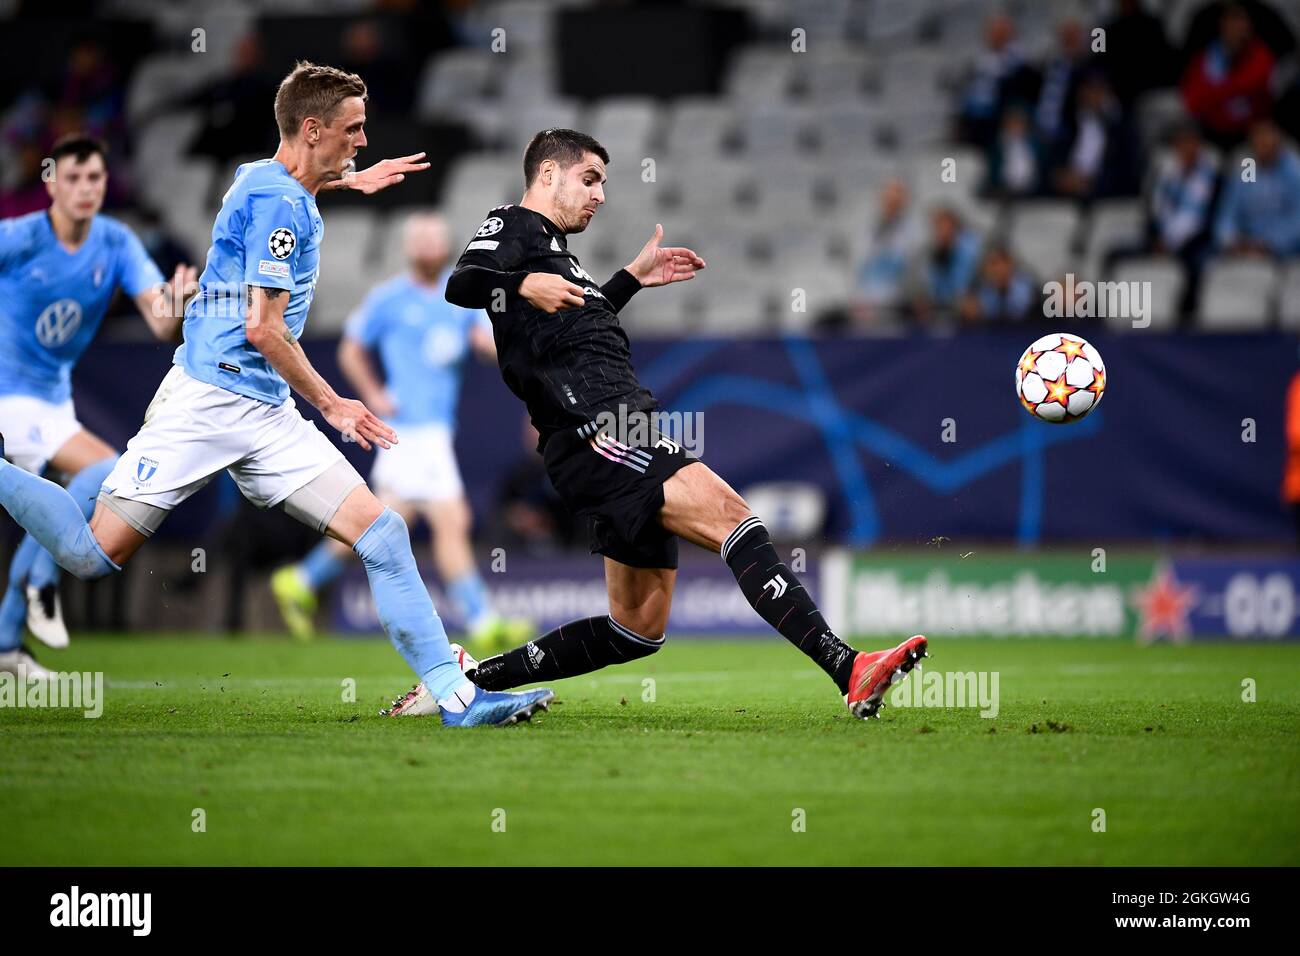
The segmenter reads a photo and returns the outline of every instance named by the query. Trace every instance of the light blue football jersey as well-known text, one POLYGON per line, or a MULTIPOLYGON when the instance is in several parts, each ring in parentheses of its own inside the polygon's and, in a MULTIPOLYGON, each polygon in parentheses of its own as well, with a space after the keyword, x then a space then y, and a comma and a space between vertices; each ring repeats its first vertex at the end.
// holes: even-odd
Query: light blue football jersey
POLYGON ((121 287, 132 298, 164 279, 136 236, 124 224, 105 216, 94 216, 86 239, 77 251, 69 254, 59 243, 46 210, 0 221, 0 395, 24 394, 57 404, 71 398, 70 372, 96 334, 116 290, 121 287))
POLYGON ((455 412, 461 380, 461 365, 470 347, 470 331, 476 324, 491 332, 491 324, 485 312, 455 306, 445 300, 446 272, 434 286, 421 285, 409 274, 397 276, 374 288, 349 319, 344 334, 378 353, 389 389, 398 407, 392 421, 397 424, 441 424, 454 429, 455 412))
POLYGON ((324 226, 314 197, 276 160, 268 159, 240 165, 215 221, 206 267, 199 279, 199 292, 186 308, 183 343, 177 350, 173 361, 195 379, 276 406, 289 398, 289 386, 257 349, 247 341, 245 327, 247 286, 286 289, 290 296, 283 319, 296 338, 302 335, 319 271, 319 252, 324 226))

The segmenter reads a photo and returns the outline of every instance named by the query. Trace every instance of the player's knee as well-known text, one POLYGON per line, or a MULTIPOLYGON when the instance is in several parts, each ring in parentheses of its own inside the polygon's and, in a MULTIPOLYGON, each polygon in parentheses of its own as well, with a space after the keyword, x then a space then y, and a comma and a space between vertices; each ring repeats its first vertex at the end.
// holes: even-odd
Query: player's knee
POLYGON ((390 508, 385 508, 369 527, 359 536, 353 548, 367 566, 378 568, 406 562, 415 563, 411 550, 409 529, 403 517, 390 508))

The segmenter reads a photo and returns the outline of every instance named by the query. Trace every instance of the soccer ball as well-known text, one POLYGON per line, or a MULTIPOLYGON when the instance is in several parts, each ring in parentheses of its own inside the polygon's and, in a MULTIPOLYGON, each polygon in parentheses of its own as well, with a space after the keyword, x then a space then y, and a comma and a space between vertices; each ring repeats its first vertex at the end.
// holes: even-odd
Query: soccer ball
POLYGON ((1052 423, 1069 423, 1081 419, 1100 403, 1107 382, 1104 364, 1098 351, 1080 336, 1064 333, 1054 333, 1040 338, 1030 345, 1021 356, 1015 372, 1016 393, 1021 403, 1036 419, 1052 423))

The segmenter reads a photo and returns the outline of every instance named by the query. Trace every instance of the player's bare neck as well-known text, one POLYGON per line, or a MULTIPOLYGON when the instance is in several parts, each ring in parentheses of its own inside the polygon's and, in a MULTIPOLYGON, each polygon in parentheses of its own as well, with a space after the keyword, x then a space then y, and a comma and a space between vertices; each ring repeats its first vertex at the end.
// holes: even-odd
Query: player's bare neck
POLYGON ((71 219, 60 212, 57 208, 52 206, 48 212, 52 228, 59 243, 68 253, 74 253, 85 243, 92 222, 91 218, 80 220, 71 219))
POLYGON ((544 217, 559 229, 561 233, 567 235, 568 231, 560 220, 558 213, 553 204, 543 198, 537 197, 527 192, 519 204, 523 208, 536 212, 544 217))
POLYGON ((284 166, 289 175, 298 181, 314 197, 328 180, 328 176, 312 170, 309 155, 305 150, 300 151, 282 140, 273 158, 284 166))

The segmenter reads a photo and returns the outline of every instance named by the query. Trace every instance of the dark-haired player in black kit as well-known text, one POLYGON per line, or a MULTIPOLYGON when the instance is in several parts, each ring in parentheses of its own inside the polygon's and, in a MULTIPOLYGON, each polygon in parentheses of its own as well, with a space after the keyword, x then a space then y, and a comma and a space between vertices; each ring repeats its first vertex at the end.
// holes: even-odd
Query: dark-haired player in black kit
POLYGON ((674 441, 640 427, 641 441, 617 434, 606 423, 650 415, 659 405, 634 375, 627 336, 616 315, 639 289, 692 279, 706 264, 692 249, 661 246, 661 225, 634 260, 603 285, 597 285, 567 246, 567 235, 583 232, 602 203, 608 153, 594 138, 572 130, 549 129, 535 135, 524 155, 526 192, 520 204, 494 208, 467 246, 446 286, 446 299, 459 306, 489 310, 505 384, 528 406, 550 478, 570 510, 588 521, 592 552, 604 555, 610 615, 571 622, 523 646, 477 664, 466 655, 461 658, 468 677, 484 689, 501 690, 543 680, 571 677, 652 654, 663 645, 678 565, 678 536, 722 555, 757 614, 828 672, 856 718, 877 717, 884 692, 926 653, 926 637, 914 636, 891 650, 859 653, 833 634, 809 594, 778 556, 761 521, 731 487, 674 441))

